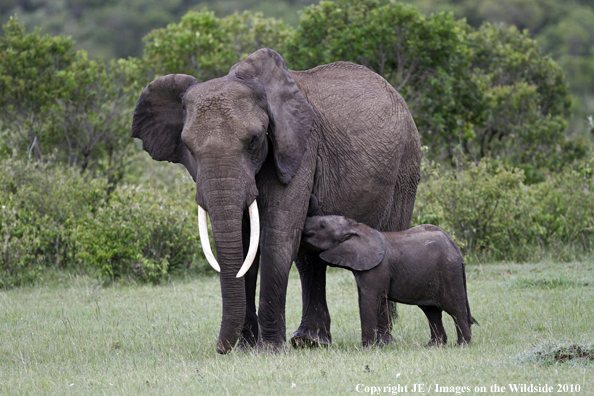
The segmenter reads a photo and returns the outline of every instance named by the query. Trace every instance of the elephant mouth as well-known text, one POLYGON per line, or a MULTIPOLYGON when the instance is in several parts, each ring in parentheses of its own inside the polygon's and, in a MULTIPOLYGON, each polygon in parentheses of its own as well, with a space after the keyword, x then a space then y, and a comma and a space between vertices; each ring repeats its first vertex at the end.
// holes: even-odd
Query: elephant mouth
MULTIPOLYGON (((240 278, 244 276, 250 268, 254 261, 259 244, 260 228, 259 214, 257 202, 254 198, 254 200, 248 209, 250 222, 250 243, 246 257, 240 269, 236 275, 236 278, 240 278)), ((198 216, 199 234, 202 248, 206 258, 210 265, 218 272, 220 272, 220 267, 211 249, 207 225, 207 212, 198 204, 198 216)))

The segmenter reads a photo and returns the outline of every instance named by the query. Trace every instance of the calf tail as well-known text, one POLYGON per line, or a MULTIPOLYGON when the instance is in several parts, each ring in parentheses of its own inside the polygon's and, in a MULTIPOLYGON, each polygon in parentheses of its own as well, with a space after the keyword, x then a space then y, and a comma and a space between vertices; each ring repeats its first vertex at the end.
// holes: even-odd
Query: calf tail
POLYGON ((469 305, 468 298, 466 282, 465 268, 465 264, 463 262, 463 277, 465 296, 466 300, 466 304, 468 316, 469 326, 473 324, 480 325, 477 320, 472 317, 469 305))

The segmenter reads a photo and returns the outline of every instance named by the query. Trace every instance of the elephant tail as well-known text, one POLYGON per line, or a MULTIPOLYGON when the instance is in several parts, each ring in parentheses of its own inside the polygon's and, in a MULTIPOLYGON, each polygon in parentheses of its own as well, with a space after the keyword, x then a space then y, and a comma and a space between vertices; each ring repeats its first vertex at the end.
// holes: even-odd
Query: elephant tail
POLYGON ((468 315, 469 326, 473 324, 480 325, 478 321, 472 317, 469 305, 468 298, 465 269, 465 265, 463 262, 463 278, 465 294, 467 311, 468 315))

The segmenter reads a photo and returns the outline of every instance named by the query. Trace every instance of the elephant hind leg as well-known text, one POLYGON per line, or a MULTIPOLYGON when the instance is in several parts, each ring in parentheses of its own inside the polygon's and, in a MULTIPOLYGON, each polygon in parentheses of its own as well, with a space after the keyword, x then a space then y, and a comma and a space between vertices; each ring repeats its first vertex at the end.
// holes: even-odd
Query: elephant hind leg
POLYGON ((326 264, 319 258, 318 253, 304 252, 299 252, 295 261, 300 275, 302 290, 302 320, 300 326, 293 334, 290 341, 294 347, 306 347, 329 346, 332 340, 330 330, 331 321, 326 301, 326 264))
POLYGON ((418 185, 420 181, 420 169, 421 155, 420 148, 418 143, 410 143, 408 148, 404 152, 398 167, 392 203, 387 220, 379 229, 381 231, 403 231, 410 227, 418 185))
POLYGON ((447 343, 447 337, 442 321, 442 310, 434 306, 419 306, 423 311, 428 319, 431 333, 431 341, 426 345, 431 346, 436 346, 443 345, 447 343))

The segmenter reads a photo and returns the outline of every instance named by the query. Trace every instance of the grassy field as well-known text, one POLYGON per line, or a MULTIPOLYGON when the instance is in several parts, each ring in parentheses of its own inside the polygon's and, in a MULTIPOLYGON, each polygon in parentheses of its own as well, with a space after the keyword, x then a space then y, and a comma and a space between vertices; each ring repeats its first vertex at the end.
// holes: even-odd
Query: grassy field
MULTIPOLYGON (((429 335, 427 321, 418 307, 399 305, 399 317, 393 333, 398 344, 385 348, 361 349, 355 282, 351 273, 341 270, 330 271, 328 278, 328 298, 333 321, 334 344, 329 349, 291 350, 283 354, 234 352, 225 356, 217 355, 214 350, 220 319, 221 304, 218 277, 176 280, 160 286, 120 285, 105 287, 90 278, 66 277, 49 285, 0 292, 0 394, 118 394, 271 395, 396 394, 448 394, 512 394, 508 384, 550 386, 550 391, 531 394, 547 394, 562 391, 594 396, 594 261, 580 263, 494 264, 467 266, 468 291, 472 313, 482 326, 473 326, 473 346, 465 347, 426 348, 429 335), (496 393, 494 386, 506 387, 504 392, 496 393)), ((287 328, 293 332, 300 319, 300 287, 297 273, 292 271, 287 304, 287 328)), ((445 316, 445 322, 450 341, 456 340, 452 319, 445 316)))

